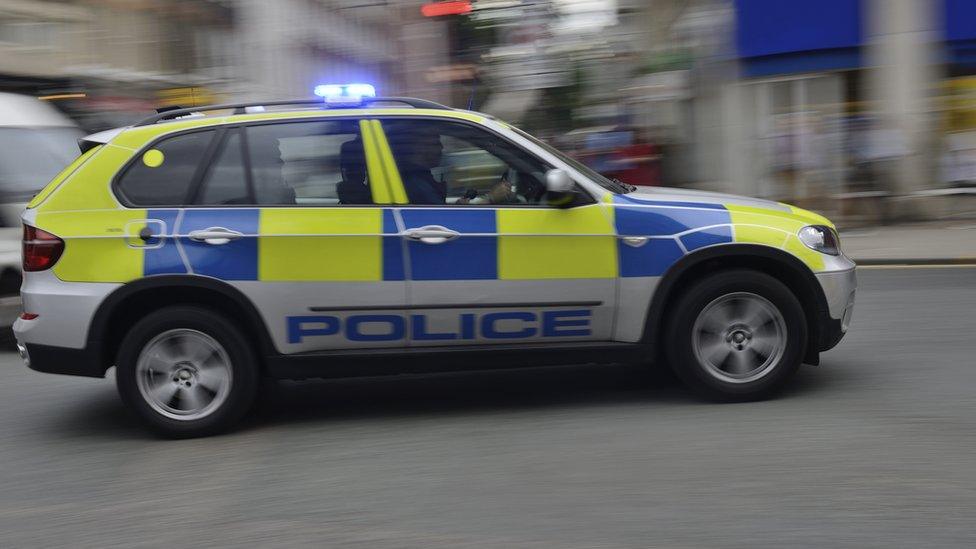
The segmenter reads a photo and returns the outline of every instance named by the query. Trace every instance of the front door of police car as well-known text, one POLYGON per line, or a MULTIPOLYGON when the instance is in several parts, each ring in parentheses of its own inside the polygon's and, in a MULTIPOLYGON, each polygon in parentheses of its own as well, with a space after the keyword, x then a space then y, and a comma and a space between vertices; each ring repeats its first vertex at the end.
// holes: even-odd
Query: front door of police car
POLYGON ((367 156, 372 154, 368 124, 352 118, 326 118, 306 121, 252 125, 227 130, 183 218, 180 228, 190 272, 223 279, 240 290, 257 306, 280 352, 291 353, 331 349, 406 346, 405 319, 406 292, 400 239, 385 194, 374 193, 376 182, 367 168, 367 156))
POLYGON ((617 271, 614 229, 604 209, 594 202, 564 209, 546 205, 544 179, 550 166, 512 143, 477 126, 457 121, 410 118, 389 118, 381 122, 410 204, 397 210, 406 245, 411 346, 610 340, 612 330, 617 271))

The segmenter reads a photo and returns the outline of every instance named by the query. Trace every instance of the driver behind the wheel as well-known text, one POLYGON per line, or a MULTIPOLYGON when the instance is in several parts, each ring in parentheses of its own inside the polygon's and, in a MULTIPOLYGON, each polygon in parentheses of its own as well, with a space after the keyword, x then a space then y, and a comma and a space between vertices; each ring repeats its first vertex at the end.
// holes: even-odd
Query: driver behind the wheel
POLYGON ((470 189, 466 195, 458 200, 456 204, 517 204, 524 203, 527 201, 517 193, 515 185, 508 180, 507 176, 503 176, 500 180, 491 187, 486 193, 478 194, 470 189))
POLYGON ((421 131, 408 131, 412 128, 397 129, 400 131, 391 131, 389 135, 389 144, 395 156, 404 188, 410 204, 442 204, 446 203, 447 187, 445 183, 436 179, 432 173, 433 169, 440 167, 442 159, 443 148, 439 134, 421 131))

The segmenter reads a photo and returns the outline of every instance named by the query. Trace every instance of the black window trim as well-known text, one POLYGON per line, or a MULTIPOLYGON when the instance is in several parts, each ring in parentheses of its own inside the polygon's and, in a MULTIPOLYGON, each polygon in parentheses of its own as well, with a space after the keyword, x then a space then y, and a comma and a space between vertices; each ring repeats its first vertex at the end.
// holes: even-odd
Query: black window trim
POLYGON ((235 206, 226 204, 203 204, 199 202, 202 198, 206 185, 216 166, 216 162, 225 151, 230 141, 235 134, 239 137, 238 146, 240 151, 248 197, 253 203, 257 200, 253 184, 253 179, 250 169, 250 161, 243 129, 236 126, 221 127, 221 133, 217 138, 219 142, 209 154, 205 156, 198 169, 202 168, 199 179, 194 178, 191 189, 185 201, 187 206, 216 208, 235 206))
POLYGON ((463 119, 432 114, 380 114, 358 115, 353 114, 346 116, 317 116, 247 121, 213 125, 170 132, 156 137, 137 151, 113 177, 110 187, 114 195, 124 207, 138 209, 284 208, 431 208, 478 208, 565 209, 594 204, 599 202, 585 187, 574 181, 577 189, 575 201, 566 208, 544 204, 415 204, 378 203, 368 204, 245 204, 211 205, 194 204, 189 199, 198 197, 199 188, 217 153, 217 145, 222 144, 226 133, 234 129, 243 129, 241 133, 246 176, 251 196, 256 201, 251 170, 250 152, 247 148, 247 127, 283 124, 371 120, 402 119, 432 120, 462 124, 484 131, 502 140, 538 161, 547 165, 551 163, 492 128, 463 119), (119 186, 119 182, 132 165, 147 152, 163 141, 176 136, 206 131, 212 131, 214 135, 191 180, 187 197, 181 205, 138 205, 128 199, 119 186))

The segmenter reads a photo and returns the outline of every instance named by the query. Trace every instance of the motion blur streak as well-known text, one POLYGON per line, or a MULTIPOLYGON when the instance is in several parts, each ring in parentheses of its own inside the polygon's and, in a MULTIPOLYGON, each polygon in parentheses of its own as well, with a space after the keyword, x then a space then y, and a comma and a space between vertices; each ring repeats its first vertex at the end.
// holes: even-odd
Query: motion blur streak
POLYGON ((320 82, 370 82, 380 94, 414 96, 495 114, 567 150, 598 171, 636 185, 680 185, 777 199, 824 213, 844 226, 973 216, 976 176, 976 58, 976 5, 966 0, 794 0, 481 0, 477 1, 357 0, 151 0, 135 2, 0 0, 0 90, 41 97, 70 114, 88 132, 123 125, 160 105, 191 106, 222 101, 305 97, 320 82))

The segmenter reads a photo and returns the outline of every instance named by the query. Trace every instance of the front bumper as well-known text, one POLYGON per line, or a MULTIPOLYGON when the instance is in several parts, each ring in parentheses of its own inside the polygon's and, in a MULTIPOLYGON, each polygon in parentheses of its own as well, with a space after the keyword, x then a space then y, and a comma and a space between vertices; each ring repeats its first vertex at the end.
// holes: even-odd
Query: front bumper
POLYGON ((816 277, 823 291, 827 306, 821 328, 820 351, 825 351, 834 347, 845 336, 851 321, 855 299, 857 282, 855 264, 847 258, 843 258, 842 269, 818 273, 816 277))

